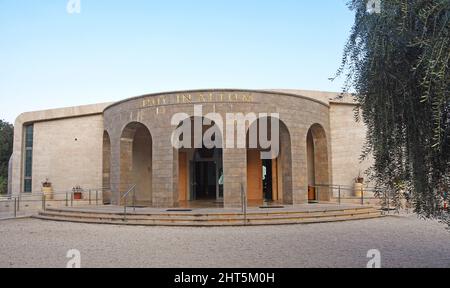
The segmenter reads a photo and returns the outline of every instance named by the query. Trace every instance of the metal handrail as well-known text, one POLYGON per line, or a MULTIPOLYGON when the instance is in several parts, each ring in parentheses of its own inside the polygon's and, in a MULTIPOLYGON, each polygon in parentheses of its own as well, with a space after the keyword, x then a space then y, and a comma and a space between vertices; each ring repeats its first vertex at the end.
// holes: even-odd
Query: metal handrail
POLYGON ((136 189, 137 184, 133 184, 130 189, 120 198, 120 202, 124 201, 124 217, 123 221, 126 221, 127 213, 127 203, 128 197, 131 192, 133 192, 133 198, 132 196, 133 206, 133 213, 135 213, 135 202, 136 198, 135 195, 136 189))
MULTIPOLYGON (((16 195, 0 195, 0 202, 9 202, 11 206, 14 205, 15 212, 19 211, 21 207, 20 203, 31 202, 42 202, 42 210, 46 209, 46 202, 65 202, 66 207, 73 206, 74 204, 74 190, 61 191, 53 191, 52 196, 65 195, 65 197, 54 197, 58 199, 46 199, 44 192, 28 193, 23 193, 16 195)), ((354 186, 330 184, 317 184, 309 186, 315 188, 316 196, 316 200, 324 199, 321 195, 327 195, 331 202, 338 202, 340 205, 342 200, 348 199, 355 200, 360 196, 353 196, 347 192, 354 192, 354 186)), ((389 213, 391 205, 390 193, 384 192, 379 197, 377 196, 368 195, 367 192, 375 192, 380 190, 366 184, 361 192, 360 201, 361 205, 364 205, 365 200, 372 199, 378 199, 382 200, 381 208, 389 213)), ((132 198, 133 211, 136 212, 136 185, 134 183, 120 199, 119 205, 124 201, 124 221, 126 221, 128 214, 128 204, 131 196, 132 198)), ((84 189, 84 193, 89 193, 89 198, 82 199, 79 201, 89 201, 89 206, 93 201, 97 206, 102 197, 99 198, 99 192, 111 189, 107 187, 95 189, 84 189), (91 197, 91 193, 94 193, 95 198, 91 197)), ((245 189, 243 183, 241 183, 241 205, 244 223, 247 224, 247 209, 248 201, 245 189)))
POLYGON ((342 185, 316 184, 315 185, 309 185, 309 187, 315 188, 316 199, 320 199, 320 195, 323 195, 323 191, 325 188, 326 192, 324 193, 328 194, 330 200, 334 199, 335 200, 337 199, 339 205, 341 205, 341 200, 350 199, 355 200, 360 198, 360 204, 364 206, 365 200, 373 199, 377 199, 382 201, 381 208, 383 211, 387 211, 388 214, 390 210, 390 195, 385 191, 379 196, 381 197, 367 195, 368 191, 373 193, 381 191, 366 184, 361 191, 361 196, 346 196, 344 192, 354 192, 355 190, 354 186, 342 185), (337 191, 337 196, 333 193, 337 191))
POLYGON ((242 182, 241 183, 240 187, 241 189, 241 206, 244 219, 244 226, 248 225, 247 224, 247 204, 248 206, 247 199, 247 195, 244 190, 244 186, 242 182))
MULTIPOLYGON (((44 195, 45 194, 41 191, 37 192, 23 192, 19 194, 11 194, 0 196, 0 199, 13 200, 13 198, 17 198, 19 197, 23 198, 32 197, 36 197, 44 195)), ((62 190, 54 191, 50 194, 55 195, 64 195, 67 193, 75 193, 72 189, 70 190, 62 190)), ((91 188, 87 189, 83 189, 82 193, 83 192, 94 191, 102 191, 109 190, 109 188, 91 188)))
MULTIPOLYGON (((41 192, 22 193, 15 195, 11 194, 0 196, 0 203, 4 202, 7 206, 13 203, 14 207, 14 218, 16 218, 18 213, 21 209, 21 203, 40 202, 42 203, 42 210, 46 210, 46 206, 47 201, 56 202, 65 202, 66 207, 69 207, 69 200, 70 202, 70 206, 73 207, 74 201, 74 194, 77 192, 72 189, 65 191, 53 191, 51 196, 59 196, 63 195, 66 197, 63 199, 47 199, 47 195, 45 193, 41 192)), ((80 199, 80 201, 88 201, 89 205, 92 205, 92 202, 95 201, 95 205, 99 206, 99 192, 104 193, 102 192, 110 189, 103 186, 103 188, 89 189, 83 189, 82 193, 88 193, 88 199, 80 199), (95 200, 92 197, 93 192, 95 196, 95 200)))

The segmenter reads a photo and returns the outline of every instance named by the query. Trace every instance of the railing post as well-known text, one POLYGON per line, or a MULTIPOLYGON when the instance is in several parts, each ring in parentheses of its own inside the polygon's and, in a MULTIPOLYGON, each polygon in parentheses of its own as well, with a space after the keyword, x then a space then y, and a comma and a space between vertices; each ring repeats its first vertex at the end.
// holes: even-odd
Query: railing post
POLYGON ((91 204, 91 188, 90 190, 89 188, 88 193, 89 200, 88 201, 90 206, 91 204))
POLYGON ((98 190, 96 190, 96 206, 98 206, 98 190))
POLYGON ((18 217, 17 216, 17 208, 16 201, 17 203, 17 199, 15 196, 14 201, 14 218, 18 217))
POLYGON ((243 191, 242 182, 240 188, 241 204, 241 212, 244 213, 244 198, 243 191))
POLYGON ((362 186, 361 188, 361 192, 360 190, 361 194, 361 205, 364 205, 364 190, 362 186))
POLYGON ((339 184, 338 189, 338 202, 340 206, 341 204, 341 187, 339 184))
POLYGON ((388 205, 387 209, 389 215, 390 213, 390 194, 389 196, 388 192, 386 192, 387 198, 387 207, 388 205))
POLYGON ((17 199, 17 210, 19 213, 20 209, 20 196, 18 196, 17 199))
POLYGON ((132 205, 133 203, 133 210, 135 211, 136 206, 134 202, 135 202, 135 191, 136 185, 135 185, 131 187, 123 196, 119 198, 119 206, 121 203, 123 198, 124 202, 124 216, 123 221, 126 221, 127 217, 127 209, 128 197, 131 192, 133 192, 132 205))
POLYGON ((243 195, 244 193, 244 220, 246 226, 247 224, 247 204, 248 206, 247 200, 247 196, 243 187, 243 185, 241 182, 242 188, 244 192, 243 195))
POLYGON ((44 193, 42 196, 42 210, 45 211, 46 209, 46 197, 44 193))
POLYGON ((136 211, 136 194, 135 196, 136 192, 136 188, 135 190, 136 187, 134 187, 133 190, 133 200, 132 198, 133 204, 133 213, 137 212, 136 211))
POLYGON ((246 193, 245 193, 243 184, 242 181, 240 185, 241 191, 242 212, 244 217, 244 224, 246 227, 247 223, 247 206, 246 193))
POLYGON ((126 195, 124 199, 124 221, 126 221, 127 209, 127 199, 128 195, 126 195))
POLYGON ((71 207, 73 207, 74 196, 74 192, 72 192, 71 195, 71 207))
POLYGON ((65 206, 68 207, 68 192, 66 192, 65 195, 65 206))

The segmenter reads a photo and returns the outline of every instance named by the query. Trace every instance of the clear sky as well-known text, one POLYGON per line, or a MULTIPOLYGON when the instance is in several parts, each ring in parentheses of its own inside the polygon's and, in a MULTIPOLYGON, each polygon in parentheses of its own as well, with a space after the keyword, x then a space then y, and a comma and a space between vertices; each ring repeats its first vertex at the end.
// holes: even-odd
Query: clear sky
POLYGON ((203 88, 245 88, 249 89, 290 88, 335 91, 341 91, 342 81, 331 82, 327 79, 333 75, 341 62, 342 51, 353 22, 353 13, 347 9, 346 0, 117 0, 81 0, 81 14, 69 14, 66 8, 68 0, 0 0, 0 118, 12 122, 22 112, 44 109, 113 101, 153 92, 203 88))

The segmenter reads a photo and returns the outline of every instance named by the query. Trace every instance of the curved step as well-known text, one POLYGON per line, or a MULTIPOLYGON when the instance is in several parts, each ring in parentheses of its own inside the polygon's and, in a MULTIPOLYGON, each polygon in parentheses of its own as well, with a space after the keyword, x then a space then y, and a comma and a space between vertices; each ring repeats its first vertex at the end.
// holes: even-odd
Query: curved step
MULTIPOLYGON (((124 217, 124 214, 90 213, 67 212, 46 211, 44 212, 40 212, 40 215, 55 217, 68 217, 102 219, 121 219, 126 218, 129 220, 144 220, 153 219, 163 221, 206 221, 241 220, 245 216, 242 214, 230 215, 230 216, 219 214, 211 214, 207 215, 197 214, 185 215, 181 216, 177 215, 175 216, 162 214, 162 215, 129 214, 124 217)), ((371 209, 372 210, 350 211, 322 212, 307 213, 273 214, 247 214, 247 219, 286 219, 309 218, 317 218, 335 216, 343 216, 364 215, 372 213, 379 213, 379 211, 371 209)))
MULTIPOLYGON (((313 209, 306 211, 268 211, 264 212, 258 211, 251 211, 247 212, 247 216, 269 216, 280 215, 278 216, 288 215, 293 216, 302 215, 306 216, 310 215, 336 213, 334 212, 343 213, 356 213, 371 212, 376 209, 370 206, 368 207, 358 207, 338 209, 313 209)), ((242 217, 242 212, 214 212, 216 213, 189 212, 185 213, 173 212, 144 213, 137 210, 135 213, 128 210, 127 215, 132 215, 146 217, 167 217, 171 218, 184 217, 224 217, 228 218, 233 217, 242 217)), ((79 216, 88 215, 110 216, 111 215, 124 215, 124 212, 113 212, 89 209, 67 208, 47 208, 44 213, 60 213, 62 214, 73 213, 79 216)))
POLYGON ((360 220, 370 219, 382 217, 381 215, 375 214, 371 215, 343 217, 329 217, 318 219, 305 219, 283 220, 265 220, 259 221, 247 220, 247 224, 244 224, 244 220, 223 222, 218 223, 205 221, 205 222, 190 221, 182 222, 164 222, 152 219, 141 221, 119 220, 115 221, 109 220, 104 220, 100 221, 91 219, 86 219, 58 217, 36 216, 34 217, 38 219, 45 220, 68 222, 72 222, 94 224, 128 225, 131 226, 185 226, 208 227, 225 226, 264 225, 278 225, 301 224, 308 224, 319 223, 336 222, 360 220))
POLYGON ((295 212, 291 211, 283 213, 278 212, 268 213, 249 213, 244 224, 244 215, 240 213, 182 214, 177 213, 173 214, 128 214, 125 219, 123 213, 106 213, 102 212, 96 213, 92 212, 58 209, 53 209, 40 212, 35 218, 44 220, 63 221, 69 222, 125 225, 162 226, 231 226, 252 225, 270 225, 293 224, 304 224, 356 220, 377 218, 382 216, 380 211, 370 207, 361 209, 347 209, 327 211, 299 211, 295 212))

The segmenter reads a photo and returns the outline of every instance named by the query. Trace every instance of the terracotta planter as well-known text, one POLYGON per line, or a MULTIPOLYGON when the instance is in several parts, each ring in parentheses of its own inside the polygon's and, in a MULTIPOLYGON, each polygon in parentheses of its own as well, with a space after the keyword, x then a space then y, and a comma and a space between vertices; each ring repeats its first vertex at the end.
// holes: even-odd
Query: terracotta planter
POLYGON ((82 200, 82 192, 75 192, 74 195, 74 200, 82 200))
POLYGON ((52 200, 53 198, 53 188, 51 187, 42 187, 42 192, 45 196, 47 200, 52 200))
POLYGON ((355 183, 354 186, 354 193, 356 197, 362 197, 362 196, 364 192, 364 184, 360 183, 355 183))

